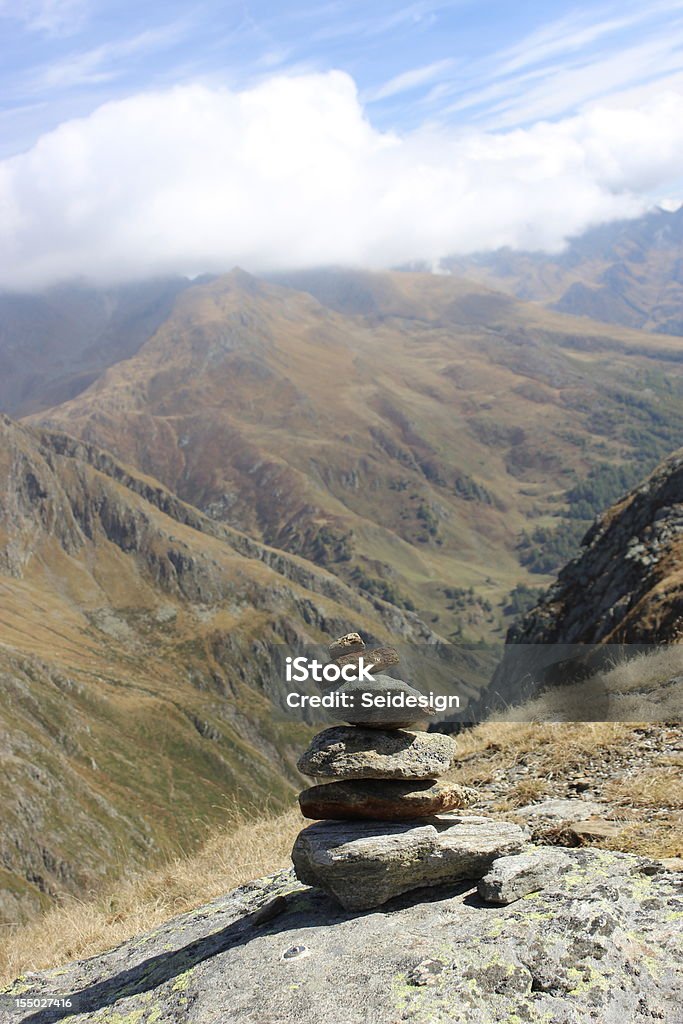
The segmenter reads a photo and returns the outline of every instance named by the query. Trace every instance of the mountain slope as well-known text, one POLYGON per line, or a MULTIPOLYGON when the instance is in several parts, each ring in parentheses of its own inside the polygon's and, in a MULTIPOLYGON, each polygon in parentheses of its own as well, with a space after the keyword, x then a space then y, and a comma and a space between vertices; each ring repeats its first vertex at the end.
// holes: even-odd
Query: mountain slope
POLYGON ((558 255, 506 250, 446 261, 453 272, 511 293, 522 299, 541 301, 560 311, 597 320, 674 335, 683 335, 683 210, 682 206, 676 211, 654 210, 637 219, 612 223, 588 231, 570 241, 565 251, 558 255))
POLYGON ((293 797, 294 755, 309 733, 308 727, 280 709, 285 683, 273 667, 273 644, 319 641, 355 625, 380 641, 396 637, 416 643, 432 642, 436 637, 416 619, 379 600, 368 601, 321 569, 255 542, 187 506, 156 481, 118 463, 106 453, 61 434, 29 429, 0 415, 0 678, 3 694, 0 716, 2 835, 0 839, 0 918, 8 921, 27 915, 62 891, 81 893, 113 872, 201 842, 205 824, 224 820, 231 807, 286 806, 293 797))
POLYGON ((313 559, 356 587, 417 611, 444 635, 487 638, 499 631, 509 592, 521 581, 543 583, 553 565, 534 563, 534 546, 555 544, 558 558, 575 543, 576 525, 569 521, 569 541, 553 532, 571 516, 572 487, 604 466, 648 469, 683 437, 682 379, 679 340, 574 320, 530 306, 472 283, 428 274, 317 274, 290 279, 324 299, 235 272, 210 283, 189 288, 179 298, 170 317, 132 358, 110 368, 82 395, 34 419, 111 449, 117 456, 151 474, 211 516, 269 544, 313 559), (531 521, 535 533, 520 552, 520 537, 531 521))

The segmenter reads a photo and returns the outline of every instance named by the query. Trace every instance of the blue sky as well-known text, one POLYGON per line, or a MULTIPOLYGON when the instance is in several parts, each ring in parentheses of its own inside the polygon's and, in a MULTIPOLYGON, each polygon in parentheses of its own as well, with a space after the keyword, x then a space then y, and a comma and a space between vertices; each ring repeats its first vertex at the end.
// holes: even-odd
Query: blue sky
POLYGON ((558 252, 574 234, 616 218, 637 216, 657 202, 677 203, 683 196, 683 0, 581 3, 486 0, 325 0, 294 3, 157 0, 0 0, 0 286, 32 288, 83 275, 105 282, 161 274, 219 272, 238 264, 253 272, 327 264, 385 267, 420 259, 438 270, 445 255, 509 247, 558 252))
POLYGON ((190 4, 169 0, 141 2, 101 0, 0 0, 2 55, 0 77, 0 154, 7 155, 28 148, 39 134, 69 118, 86 114, 106 100, 189 81, 240 88, 273 74, 345 69, 355 80, 368 116, 377 127, 404 130, 429 122, 502 129, 564 115, 593 100, 633 87, 649 86, 683 71, 683 0, 655 0, 651 3, 585 4, 488 0, 419 0, 410 4, 389 0, 348 0, 240 3, 208 1, 190 4))

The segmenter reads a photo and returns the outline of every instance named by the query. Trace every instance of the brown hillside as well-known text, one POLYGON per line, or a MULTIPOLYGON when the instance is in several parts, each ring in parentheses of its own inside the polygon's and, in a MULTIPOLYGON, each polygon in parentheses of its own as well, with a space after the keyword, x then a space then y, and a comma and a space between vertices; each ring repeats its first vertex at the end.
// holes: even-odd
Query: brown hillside
POLYGON ((596 467, 652 463, 682 437, 680 341, 560 316, 455 278, 403 273, 328 275, 323 305, 309 294, 266 283, 239 271, 182 293, 171 316, 134 357, 111 368, 81 396, 41 416, 41 421, 110 449, 122 459, 155 476, 207 514, 269 544, 308 557, 349 582, 404 607, 414 607, 442 634, 478 639, 500 633, 507 594, 522 580, 540 585, 550 579, 521 569, 517 547, 522 529, 553 530, 568 512, 566 490, 596 467))

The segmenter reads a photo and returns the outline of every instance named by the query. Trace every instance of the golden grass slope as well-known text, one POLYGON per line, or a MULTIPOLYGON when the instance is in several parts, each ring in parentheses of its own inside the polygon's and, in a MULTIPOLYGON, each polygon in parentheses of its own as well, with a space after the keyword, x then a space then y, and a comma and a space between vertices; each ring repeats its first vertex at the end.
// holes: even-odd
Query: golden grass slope
POLYGON ((105 453, 61 435, 34 431, 0 416, 0 662, 3 832, 0 838, 0 918, 12 921, 45 906, 61 892, 81 893, 131 864, 153 863, 174 850, 197 847, 206 831, 233 806, 287 805, 298 777, 293 759, 310 731, 278 709, 284 682, 274 676, 269 644, 297 640, 315 642, 359 624, 375 637, 427 638, 429 631, 390 606, 373 605, 323 570, 254 542, 179 501, 159 483, 120 464, 105 453))

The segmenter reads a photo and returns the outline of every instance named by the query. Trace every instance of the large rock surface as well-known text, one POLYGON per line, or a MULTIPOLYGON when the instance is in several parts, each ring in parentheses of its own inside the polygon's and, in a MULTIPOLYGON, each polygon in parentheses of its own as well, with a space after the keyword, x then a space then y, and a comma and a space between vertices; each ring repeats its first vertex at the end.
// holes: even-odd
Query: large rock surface
POLYGON ((395 823, 323 821, 305 828, 296 839, 292 854, 296 874, 301 881, 321 888, 333 895, 346 909, 366 909, 382 905, 395 896, 422 887, 482 878, 496 858, 517 853, 523 848, 527 835, 520 827, 510 823, 474 816, 443 814, 424 821, 395 823))
POLYGON ((443 774, 451 768, 455 760, 456 750, 455 740, 449 735, 418 733, 403 730, 387 731, 344 726, 329 728, 315 736, 298 762, 300 772, 313 777, 404 779, 432 779, 443 774))
MULTIPOLYGON (((377 912, 358 914, 343 911, 321 892, 302 887, 288 871, 253 883, 97 957, 19 979, 11 989, 20 996, 73 996, 73 1024, 133 1021, 139 1024, 392 1024, 405 1020, 419 1024, 592 1024, 680 1024, 683 999, 683 912, 680 880, 628 855, 582 849, 564 851, 573 864, 570 871, 555 879, 545 891, 505 907, 484 906, 471 883, 453 885, 398 898, 377 912)), ((11 1010, 6 998, 0 1008, 1 1024, 51 1024, 70 1011, 11 1010)))

